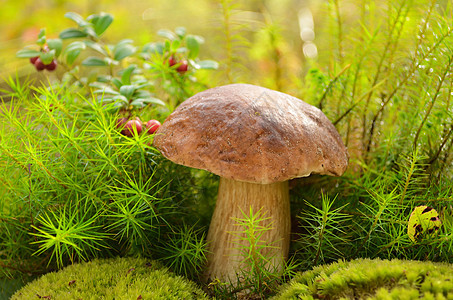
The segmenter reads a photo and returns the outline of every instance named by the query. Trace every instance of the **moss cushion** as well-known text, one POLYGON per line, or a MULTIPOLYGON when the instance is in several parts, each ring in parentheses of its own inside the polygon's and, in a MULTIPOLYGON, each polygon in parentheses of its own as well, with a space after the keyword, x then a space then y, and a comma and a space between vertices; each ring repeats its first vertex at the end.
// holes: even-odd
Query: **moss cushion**
POLYGON ((64 300, 77 299, 128 299, 208 299, 204 292, 193 283, 182 277, 173 274, 156 262, 138 258, 118 258, 114 259, 95 260, 85 263, 71 265, 57 272, 49 273, 28 284, 13 295, 11 299, 60 299, 64 300))
POLYGON ((349 262, 342 261, 328 265, 323 265, 297 275, 290 283, 283 285, 279 294, 273 299, 453 299, 453 264, 401 260, 359 259, 349 262))

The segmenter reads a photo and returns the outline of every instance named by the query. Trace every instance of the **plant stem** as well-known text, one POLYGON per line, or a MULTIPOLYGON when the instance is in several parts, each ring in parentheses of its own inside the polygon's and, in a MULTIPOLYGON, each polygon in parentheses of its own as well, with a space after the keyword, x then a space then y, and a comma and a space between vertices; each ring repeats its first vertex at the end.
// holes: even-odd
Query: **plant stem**
POLYGON ((451 66, 453 62, 453 58, 451 57, 450 56, 449 61, 449 62, 438 84, 436 91, 428 109, 424 116, 424 117, 416 132, 413 143, 413 148, 415 149, 419 146, 417 145, 419 136, 422 129, 435 104, 437 99, 440 94, 441 87, 442 87, 448 73, 449 73, 451 66))

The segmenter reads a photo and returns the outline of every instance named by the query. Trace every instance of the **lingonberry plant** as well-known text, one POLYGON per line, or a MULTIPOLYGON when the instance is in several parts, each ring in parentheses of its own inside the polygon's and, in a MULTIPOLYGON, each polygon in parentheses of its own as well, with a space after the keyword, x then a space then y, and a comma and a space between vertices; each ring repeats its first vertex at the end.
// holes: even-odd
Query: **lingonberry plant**
POLYGON ((140 47, 135 45, 133 40, 124 39, 115 44, 107 44, 102 37, 113 21, 113 16, 107 13, 94 14, 89 16, 85 19, 72 11, 64 15, 74 22, 76 26, 62 30, 57 39, 47 39, 45 29, 41 30, 34 45, 30 45, 17 52, 17 57, 28 58, 38 71, 46 70, 53 71, 60 65, 64 73, 60 82, 77 88, 86 96, 93 93, 99 101, 105 104, 105 108, 129 119, 134 116, 140 115, 140 110, 149 105, 159 105, 171 110, 193 92, 193 87, 199 87, 196 77, 192 76, 199 69, 214 69, 218 68, 218 63, 212 60, 202 60, 198 58, 201 45, 205 40, 200 36, 187 34, 185 28, 179 27, 173 32, 169 30, 159 30, 158 35, 164 38, 165 41, 151 42, 140 47), (167 99, 156 99, 155 94, 159 93, 160 85, 154 85, 152 80, 159 80, 167 97, 167 99), (92 74, 88 68, 96 68, 96 72, 92 74))
POLYGON ((188 34, 184 28, 158 31, 161 41, 155 41, 139 46, 128 38, 112 44, 105 42, 103 36, 113 21, 113 16, 106 13, 95 14, 85 18, 73 12, 64 15, 74 22, 74 27, 62 30, 57 38, 49 39, 45 29, 40 30, 36 43, 17 52, 18 57, 27 59, 37 71, 57 71, 49 85, 41 86, 10 80, 11 88, 22 93, 10 92, 11 102, 0 106, 0 163, 7 177, 0 184, 0 274, 9 276, 13 273, 40 274, 73 262, 98 257, 138 254, 155 258, 184 254, 180 270, 186 270, 186 261, 196 262, 195 270, 202 269, 204 245, 203 233, 191 226, 185 226, 185 218, 194 218, 189 204, 199 192, 195 182, 201 177, 192 172, 164 161, 151 145, 153 137, 161 122, 185 98, 207 87, 196 74, 202 69, 217 69, 217 61, 199 59, 203 37, 188 34), (179 240, 189 234, 196 251, 185 252, 188 246, 179 240), (169 242, 174 245, 170 253, 163 251, 153 252, 152 247, 166 249, 164 245, 169 242), (168 63, 171 57, 175 63, 168 63))

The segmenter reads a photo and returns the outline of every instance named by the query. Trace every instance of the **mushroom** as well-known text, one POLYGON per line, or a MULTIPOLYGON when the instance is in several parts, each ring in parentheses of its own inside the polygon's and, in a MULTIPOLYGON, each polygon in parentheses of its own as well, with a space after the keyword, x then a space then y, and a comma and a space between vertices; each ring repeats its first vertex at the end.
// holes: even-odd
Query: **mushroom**
POLYGON ((282 269, 289 251, 291 223, 288 179, 308 176, 313 173, 340 176, 345 172, 348 162, 348 154, 339 134, 333 125, 320 110, 292 96, 262 87, 246 84, 231 84, 206 90, 195 95, 184 102, 170 115, 159 129, 154 139, 154 145, 165 157, 178 164, 209 171, 220 176, 218 196, 207 237, 208 247, 208 261, 205 275, 207 280, 216 278, 226 282, 230 281, 235 282, 244 266, 237 236, 232 233, 239 230, 235 220, 243 217, 242 212, 265 212, 265 223, 260 225, 270 227, 260 238, 271 246, 266 249, 266 256, 272 257, 267 266, 277 271, 282 269))

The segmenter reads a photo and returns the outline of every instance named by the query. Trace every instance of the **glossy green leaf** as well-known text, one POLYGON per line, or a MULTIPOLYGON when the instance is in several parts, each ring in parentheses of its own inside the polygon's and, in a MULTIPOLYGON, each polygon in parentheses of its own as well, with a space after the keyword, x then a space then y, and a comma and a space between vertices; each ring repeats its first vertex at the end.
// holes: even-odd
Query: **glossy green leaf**
POLYGON ((122 85, 120 89, 120 93, 128 99, 130 99, 134 93, 136 89, 137 88, 133 85, 122 85))
POLYGON ((189 58, 193 59, 193 58, 197 57, 199 53, 200 45, 199 41, 192 35, 188 35, 186 38, 186 45, 189 50, 189 58))
POLYGON ((129 104, 129 101, 124 96, 120 95, 116 95, 112 97, 108 96, 102 96, 102 102, 115 102, 119 103, 121 107, 125 107, 124 106, 129 104))
POLYGON ((170 41, 169 40, 165 40, 164 45, 164 52, 170 51, 171 45, 170 41))
POLYGON ((113 52, 114 59, 118 61, 123 59, 135 53, 137 48, 130 44, 133 42, 130 40, 124 40, 120 42, 114 47, 113 52))
POLYGON ((21 49, 23 50, 19 50, 16 54, 16 57, 21 58, 29 58, 38 56, 42 53, 40 51, 29 49, 21 49))
MULTIPOLYGON (((109 87, 101 87, 103 88, 94 91, 93 93, 96 94, 105 94, 120 95, 120 93, 116 91, 109 87)), ((89 86, 93 87, 95 86, 91 85, 89 86)))
MULTIPOLYGON (((99 82, 104 83, 109 85, 112 79, 112 76, 108 75, 101 74, 96 77, 96 81, 99 82)), ((105 86, 104 84, 103 86, 105 86)))
POLYGON ((98 39, 98 36, 95 31, 91 26, 86 26, 81 30, 89 36, 96 40, 98 39))
POLYGON ((136 89, 140 89, 151 86, 153 85, 149 82, 146 82, 139 85, 138 84, 137 86, 138 82, 135 82, 136 86, 136 89))
POLYGON ((175 33, 181 38, 183 38, 186 34, 186 28, 184 27, 178 27, 175 29, 175 33))
POLYGON ((124 96, 122 95, 118 95, 113 97, 114 100, 122 103, 126 105, 129 104, 129 100, 124 96))
POLYGON ((201 61, 198 61, 196 65, 197 69, 218 69, 219 65, 218 62, 211 60, 205 60, 201 61))
POLYGON ((36 42, 38 45, 42 47, 43 46, 46 44, 46 37, 44 36, 45 37, 38 38, 38 40, 36 42))
POLYGON ((99 36, 103 34, 113 21, 113 16, 107 13, 102 12, 99 14, 92 15, 87 18, 88 22, 89 21, 93 24, 95 33, 99 36))
POLYGON ((112 82, 119 90, 122 85, 121 79, 120 81, 118 78, 114 78, 113 77, 112 82))
POLYGON ((133 72, 136 68, 136 66, 132 65, 130 66, 124 70, 121 79, 121 81, 123 85, 129 85, 131 82, 131 76, 133 72))
POLYGON ((199 44, 203 44, 205 41, 205 39, 201 36, 197 35, 193 35, 193 37, 197 40, 199 44))
POLYGON ((82 65, 87 66, 107 66, 108 64, 106 61, 100 58, 96 57, 87 57, 82 63, 82 65))
POLYGON ((81 51, 76 49, 75 50, 67 51, 65 51, 66 55, 66 60, 67 64, 71 66, 79 55, 80 55, 81 51))
POLYGON ((170 47, 170 52, 172 53, 176 52, 179 47, 180 47, 181 41, 179 40, 175 40, 171 42, 170 47))
POLYGON ((107 64, 108 65, 117 65, 119 64, 118 61, 115 60, 108 57, 105 57, 104 60, 107 64))
POLYGON ((141 108, 145 106, 144 102, 143 100, 145 99, 142 99, 138 98, 140 99, 135 99, 129 104, 131 105, 138 108, 141 108))
POLYGON ((80 55, 81 51, 85 49, 87 47, 86 46, 83 42, 79 41, 74 41, 76 42, 73 42, 67 46, 64 52, 66 56, 66 60, 68 65, 72 65, 77 57, 80 55))
POLYGON ((87 37, 87 34, 84 32, 80 30, 73 28, 69 28, 64 30, 58 36, 62 39, 81 38, 87 37))
POLYGON ((81 27, 86 26, 88 24, 84 19, 83 17, 78 14, 74 12, 67 12, 64 16, 69 19, 73 21, 78 25, 81 27))
POLYGON ((143 48, 142 52, 147 52, 153 54, 155 53, 162 54, 164 53, 164 44, 161 42, 157 42, 153 43, 150 43, 145 45, 143 48))
POLYGON ((39 33, 38 35, 38 39, 45 38, 46 34, 46 28, 42 28, 39 33))
POLYGON ((55 57, 55 50, 52 50, 48 52, 41 52, 40 57, 41 61, 46 65, 51 63, 55 57))
POLYGON ((180 47, 175 51, 178 53, 187 53, 188 52, 188 48, 184 47, 180 47))
POLYGON ((73 42, 66 47, 65 52, 77 50, 82 50, 86 49, 86 44, 80 41, 76 41, 74 42, 73 42))
POLYGON ((161 100, 157 98, 151 97, 147 98, 142 101, 147 104, 154 104, 159 105, 166 106, 166 103, 161 100))
POLYGON ((47 40, 47 44, 50 50, 55 50, 55 55, 57 58, 60 54, 62 50, 62 46, 63 46, 62 40, 57 38, 58 39, 49 39, 47 40))
POLYGON ((89 40, 85 40, 84 42, 86 45, 87 46, 92 49, 105 56, 108 56, 108 54, 106 50, 102 47, 102 45, 96 42, 89 40))
POLYGON ((175 34, 172 31, 164 29, 162 29, 160 30, 156 33, 160 36, 170 40, 175 40, 176 38, 175 34))

